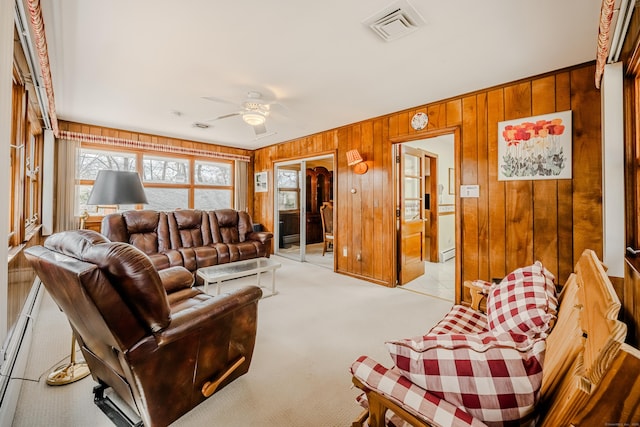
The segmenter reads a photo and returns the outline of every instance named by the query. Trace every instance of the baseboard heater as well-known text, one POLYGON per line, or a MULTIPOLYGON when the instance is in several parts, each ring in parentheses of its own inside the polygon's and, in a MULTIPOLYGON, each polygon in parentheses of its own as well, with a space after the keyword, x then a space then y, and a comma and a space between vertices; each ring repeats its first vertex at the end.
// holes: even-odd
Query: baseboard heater
POLYGON ((300 241, 300 234, 290 234, 292 235, 287 235, 283 236, 283 240, 285 244, 299 243, 300 241))
POLYGON ((445 262, 449 260, 450 259, 455 257, 455 247, 446 250, 439 253, 439 262, 445 262))
POLYGON ((38 314, 44 288, 41 284, 40 280, 36 278, 33 284, 19 316, 2 349, 4 356, 0 366, 0 425, 11 425, 13 420, 22 384, 32 340, 34 324, 38 314))

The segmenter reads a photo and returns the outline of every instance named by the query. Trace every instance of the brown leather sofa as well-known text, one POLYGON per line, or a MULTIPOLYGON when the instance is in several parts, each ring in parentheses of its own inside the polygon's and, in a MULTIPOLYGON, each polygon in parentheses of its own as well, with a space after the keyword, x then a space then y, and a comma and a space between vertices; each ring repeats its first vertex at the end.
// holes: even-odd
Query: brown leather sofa
POLYGON ((68 318, 94 380, 98 382, 96 398, 103 398, 104 387, 111 387, 119 397, 139 413, 145 426, 167 426, 221 388, 248 371, 254 349, 257 323, 257 305, 262 293, 259 287, 252 286, 215 297, 207 295, 193 287, 193 275, 183 267, 172 267, 158 272, 143 253, 129 244, 109 241, 97 232, 89 230, 73 230, 52 235, 40 246, 28 248, 24 253, 51 296, 68 318))
POLYGON ((254 232, 251 218, 248 213, 231 209, 221 209, 212 211, 192 210, 179 210, 167 212, 151 210, 129 211, 107 215, 103 220, 101 231, 109 240, 128 243, 136 247, 149 256, 156 269, 161 270, 174 266, 183 266, 193 273, 199 268, 254 258, 270 256, 273 233, 267 232, 254 232))

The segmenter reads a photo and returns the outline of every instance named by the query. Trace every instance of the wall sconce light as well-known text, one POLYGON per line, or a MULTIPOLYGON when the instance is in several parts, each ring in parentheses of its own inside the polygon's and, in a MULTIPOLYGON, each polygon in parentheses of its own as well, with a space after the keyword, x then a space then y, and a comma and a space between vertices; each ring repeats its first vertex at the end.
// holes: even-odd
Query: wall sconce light
POLYGON ((368 168, 367 164, 364 161, 357 149, 348 151, 346 154, 348 166, 354 166, 353 170, 355 174, 363 174, 367 172, 368 168))

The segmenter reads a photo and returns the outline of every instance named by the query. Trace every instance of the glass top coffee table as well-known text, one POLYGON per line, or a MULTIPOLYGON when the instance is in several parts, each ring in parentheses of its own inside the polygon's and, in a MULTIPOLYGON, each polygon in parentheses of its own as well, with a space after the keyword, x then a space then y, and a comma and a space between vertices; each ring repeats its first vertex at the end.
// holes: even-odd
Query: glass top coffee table
POLYGON ((208 284, 217 283, 216 292, 217 296, 220 292, 220 286, 223 281, 247 276, 257 274, 257 286, 262 287, 260 284, 261 277, 261 273, 268 272, 272 272, 271 294, 264 295, 263 298, 269 297, 277 294, 275 278, 276 274, 275 270, 281 267, 281 264, 270 258, 258 258, 205 267, 198 269, 196 274, 204 281, 204 292, 208 294, 208 284))

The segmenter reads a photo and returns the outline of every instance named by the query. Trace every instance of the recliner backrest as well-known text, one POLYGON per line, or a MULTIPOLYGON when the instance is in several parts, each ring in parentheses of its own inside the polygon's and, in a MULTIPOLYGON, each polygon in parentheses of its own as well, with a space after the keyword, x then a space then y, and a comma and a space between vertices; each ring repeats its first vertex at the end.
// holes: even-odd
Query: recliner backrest
POLYGON ((213 215, 210 215, 211 223, 211 229, 214 243, 237 243, 241 241, 238 225, 239 225, 239 215, 238 211, 231 209, 220 209, 212 212, 213 215))
POLYGON ((196 247, 203 246, 203 233, 204 223, 208 220, 201 210, 196 210, 186 209, 184 210, 178 210, 168 213, 168 218, 171 240, 172 249, 196 247))
POLYGON ((121 213, 109 214, 103 219, 102 226, 102 232, 112 241, 124 242, 131 244, 143 252, 148 255, 168 250, 171 246, 167 218, 167 213, 153 210, 131 210, 121 213))
MULTIPOLYGON (((102 236, 90 230, 75 230, 54 234, 46 240, 44 246, 51 251, 65 254, 77 260, 95 265, 97 269, 88 274, 79 275, 77 283, 90 298, 109 328, 117 337, 130 337, 131 341, 126 338, 118 338, 125 347, 140 339, 140 337, 167 327, 171 321, 168 300, 158 274, 147 256, 133 246, 120 242, 110 242, 102 236), (114 313, 113 306, 125 306, 129 309, 114 313), (133 333, 137 328, 142 330, 133 333)), ((46 283, 60 292, 75 292, 68 283, 57 278, 56 274, 52 274, 46 283)), ((67 264, 60 262, 55 262, 55 258, 46 271, 63 271, 67 264)), ((80 303, 71 299, 71 306, 80 303)), ((85 323, 88 319, 77 319, 85 323)))

